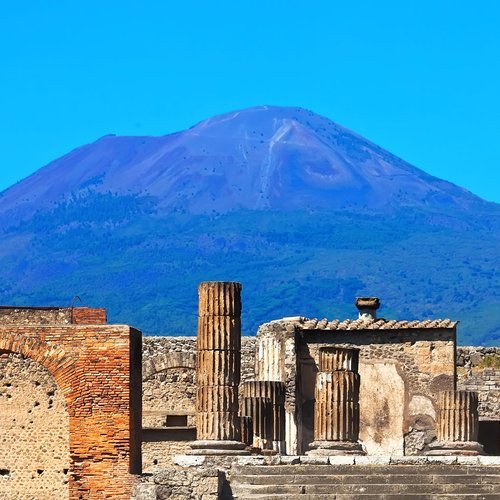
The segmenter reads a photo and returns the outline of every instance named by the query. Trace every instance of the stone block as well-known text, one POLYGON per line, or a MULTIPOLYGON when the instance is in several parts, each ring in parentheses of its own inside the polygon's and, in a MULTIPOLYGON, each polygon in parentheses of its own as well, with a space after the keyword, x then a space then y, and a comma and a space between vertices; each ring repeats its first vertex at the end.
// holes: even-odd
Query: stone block
POLYGON ((426 456, 391 456, 390 459, 390 464, 399 464, 418 465, 422 465, 427 464, 428 461, 426 456))
POLYGON ((330 456, 328 457, 328 461, 330 465, 354 465, 355 461, 355 457, 353 456, 345 456, 340 455, 336 456, 330 456))
POLYGON ((236 464, 239 465, 245 466, 250 465, 264 465, 266 462, 266 457, 262 456, 240 456, 235 459, 236 464))
POLYGON ((156 488, 157 488, 155 484, 140 483, 136 486, 135 493, 132 500, 157 500, 157 495, 156 488))
POLYGON ((457 462, 457 456, 428 456, 426 460, 430 463, 437 464, 435 463, 442 464, 456 464, 457 462))
POLYGON ((187 467, 200 466, 204 464, 206 460, 206 456, 200 455, 174 455, 172 459, 174 464, 183 467, 187 467))
POLYGON ((328 456, 301 456, 300 459, 300 463, 304 464, 317 465, 328 465, 329 461, 328 460, 328 456))
POLYGON ((295 465, 300 463, 300 456, 294 456, 280 455, 279 457, 281 466, 282 465, 295 465))
POLYGON ((457 463, 463 465, 478 465, 479 463, 478 456, 457 456, 457 463))
POLYGON ((500 456, 478 456, 477 458, 479 462, 480 465, 496 465, 496 466, 500 465, 500 456))
POLYGON ((391 464, 391 457, 387 455, 383 455, 379 456, 375 455, 373 456, 356 456, 354 459, 356 465, 370 465, 385 466, 391 464))

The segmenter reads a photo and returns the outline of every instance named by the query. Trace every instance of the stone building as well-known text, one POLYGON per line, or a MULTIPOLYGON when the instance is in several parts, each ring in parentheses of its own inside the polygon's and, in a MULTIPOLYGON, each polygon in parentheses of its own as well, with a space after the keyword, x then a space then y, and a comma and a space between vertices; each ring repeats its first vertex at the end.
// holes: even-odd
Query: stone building
MULTIPOLYGON (((286 384, 286 453, 293 455, 306 453, 313 439, 314 391, 320 348, 327 346, 354 347, 359 349, 360 397, 360 440, 369 455, 413 455, 425 453, 435 437, 435 426, 439 392, 446 390, 471 388, 479 393, 479 429, 483 441, 492 452, 500 454, 499 430, 500 367, 479 369, 484 355, 480 348, 458 348, 458 357, 456 350, 457 322, 448 320, 400 321, 373 318, 361 311, 355 320, 321 320, 298 317, 275 320, 261 326, 256 337, 242 337, 242 383, 253 379, 281 381, 286 384), (474 372, 468 375, 463 365, 469 362, 468 352, 476 352, 474 372)), ((157 430, 171 436, 166 441, 143 442, 143 462, 148 471, 153 465, 170 463, 172 454, 187 452, 190 440, 174 440, 181 435, 175 428, 168 430, 167 419, 172 412, 180 412, 178 402, 182 401, 185 421, 193 418, 195 405, 193 388, 186 396, 186 386, 181 382, 168 382, 178 371, 166 367, 177 365, 180 358, 186 359, 181 373, 189 373, 194 388, 196 339, 192 337, 144 337, 144 369, 143 388, 144 420, 151 413, 157 412, 157 430), (175 408, 166 400, 167 396, 176 403, 175 408)), ((500 349, 489 348, 491 358, 500 359, 500 349)), ((191 439, 195 440, 195 429, 191 422, 191 439)))
POLYGON ((269 463, 299 463, 336 463, 333 456, 353 454, 353 461, 414 458, 438 455, 483 453, 482 447, 470 447, 477 438, 489 455, 500 455, 500 349, 456 347, 457 322, 446 320, 400 321, 377 318, 378 298, 359 299, 356 320, 322 320, 297 317, 279 319, 260 326, 256 337, 240 337, 238 286, 208 285, 203 293, 214 303, 200 301, 200 327, 205 329, 201 337, 143 337, 131 327, 107 324, 105 310, 84 308, 0 308, 0 498, 72 499, 129 498, 137 488, 137 498, 215 498, 222 495, 223 476, 231 477, 231 466, 242 462, 238 455, 252 452, 252 459, 269 457, 269 463), (221 456, 207 468, 204 454, 215 452, 221 456), (204 464, 201 471, 185 465, 204 464))

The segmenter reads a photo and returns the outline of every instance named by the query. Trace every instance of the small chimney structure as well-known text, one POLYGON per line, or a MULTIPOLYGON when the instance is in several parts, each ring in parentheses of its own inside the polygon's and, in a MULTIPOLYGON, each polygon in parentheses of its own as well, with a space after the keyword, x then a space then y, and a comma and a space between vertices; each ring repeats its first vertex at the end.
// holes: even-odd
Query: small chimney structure
POLYGON ((377 318, 377 311, 380 306, 380 299, 377 297, 357 297, 355 303, 357 308, 359 312, 358 318, 360 319, 373 320, 377 318))

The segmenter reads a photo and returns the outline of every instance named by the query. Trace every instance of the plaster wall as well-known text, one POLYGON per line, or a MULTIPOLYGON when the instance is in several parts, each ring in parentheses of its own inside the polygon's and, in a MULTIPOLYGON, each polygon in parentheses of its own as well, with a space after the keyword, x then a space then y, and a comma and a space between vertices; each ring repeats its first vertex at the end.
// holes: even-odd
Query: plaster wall
POLYGON ((360 349, 360 374, 361 378, 360 401, 360 438, 370 454, 418 454, 425 451, 426 445, 434 438, 435 412, 439 390, 454 389, 455 363, 454 330, 425 330, 384 331, 368 330, 340 331, 309 331, 301 333, 296 345, 301 384, 298 391, 301 407, 297 417, 299 432, 303 437, 301 452, 306 452, 313 435, 311 412, 314 406, 314 384, 309 383, 319 366, 319 349, 324 346, 335 345, 360 349))

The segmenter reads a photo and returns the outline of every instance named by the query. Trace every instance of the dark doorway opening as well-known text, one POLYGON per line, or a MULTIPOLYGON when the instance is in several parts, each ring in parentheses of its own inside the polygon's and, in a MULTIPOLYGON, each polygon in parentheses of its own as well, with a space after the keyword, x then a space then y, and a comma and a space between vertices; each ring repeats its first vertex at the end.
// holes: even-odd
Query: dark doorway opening
POLYGON ((489 455, 500 455, 500 421, 481 420, 479 423, 479 430, 478 441, 483 444, 485 453, 489 455))

